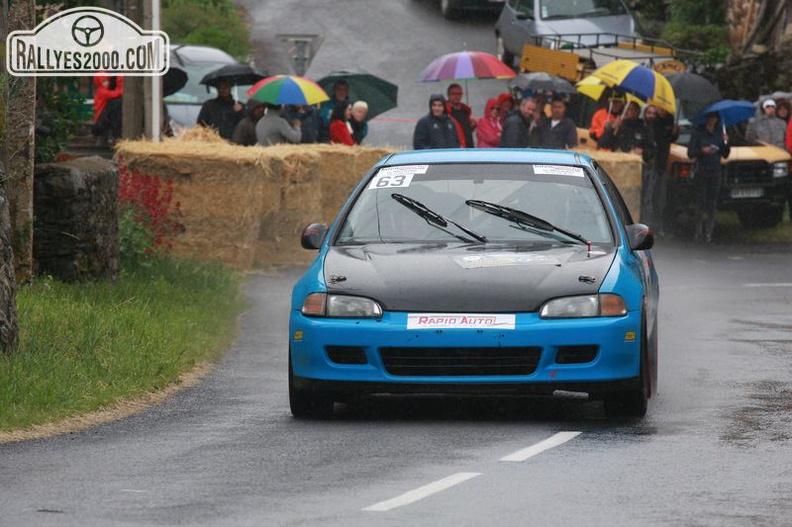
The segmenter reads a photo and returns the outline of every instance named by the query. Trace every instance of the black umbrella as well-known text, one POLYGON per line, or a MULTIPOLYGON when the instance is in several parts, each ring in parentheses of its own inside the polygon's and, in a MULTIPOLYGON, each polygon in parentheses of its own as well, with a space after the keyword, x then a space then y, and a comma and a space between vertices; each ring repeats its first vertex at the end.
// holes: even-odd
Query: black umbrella
POLYGON ((396 107, 398 95, 398 86, 357 68, 356 70, 336 70, 316 82, 332 97, 334 84, 339 80, 346 80, 349 85, 349 99, 353 101, 365 101, 368 105, 367 120, 396 107))
POLYGON ((508 82, 508 88, 514 90, 518 90, 522 92, 530 91, 535 93, 548 94, 572 94, 576 92, 575 86, 565 79, 543 72, 534 72, 519 74, 508 82))
POLYGON ((708 103, 723 99, 718 88, 718 87, 702 76, 697 74, 686 72, 681 73, 673 73, 665 76, 673 88, 676 99, 681 101, 698 102, 708 103))
POLYGON ((677 102, 677 118, 690 118, 698 113, 709 104, 723 99, 717 86, 702 76, 694 73, 686 72, 664 75, 674 89, 674 95, 677 102))
POLYGON ((216 88, 219 82, 224 80, 228 81, 233 85, 252 85, 267 76, 248 65, 240 63, 234 64, 228 64, 221 67, 208 73, 201 79, 200 84, 211 86, 216 88))
POLYGON ((162 94, 164 98, 175 93, 185 86, 188 80, 188 75, 184 70, 171 66, 167 72, 163 75, 162 82, 162 94))

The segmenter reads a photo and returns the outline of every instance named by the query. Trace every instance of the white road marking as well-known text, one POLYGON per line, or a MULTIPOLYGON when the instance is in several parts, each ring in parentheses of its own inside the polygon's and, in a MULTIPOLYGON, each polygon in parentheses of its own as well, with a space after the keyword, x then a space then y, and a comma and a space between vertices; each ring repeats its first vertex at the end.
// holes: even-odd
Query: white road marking
POLYGON ((743 287, 770 287, 774 288, 787 287, 792 287, 792 283, 748 283, 743 285, 743 287))
POLYGON ((413 503, 431 495, 447 489, 477 476, 482 473, 462 472, 447 477, 405 493, 392 499, 386 501, 380 502, 362 509, 364 511, 375 511, 382 512, 413 503))
POLYGON ((579 431, 573 431, 571 432, 560 432, 549 438, 534 445, 520 450, 502 458, 500 461, 517 462, 521 462, 531 457, 550 449, 558 446, 583 433, 579 431))

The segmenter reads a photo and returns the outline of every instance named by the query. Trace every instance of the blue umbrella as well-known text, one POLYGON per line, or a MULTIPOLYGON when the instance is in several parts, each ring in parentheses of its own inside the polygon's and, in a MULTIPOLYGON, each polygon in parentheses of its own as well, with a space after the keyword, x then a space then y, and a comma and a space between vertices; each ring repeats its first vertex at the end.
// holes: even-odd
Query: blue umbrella
POLYGON ((755 114, 756 108, 753 102, 745 101, 741 101, 725 99, 709 105, 692 119, 693 124, 697 125, 706 123, 706 116, 711 113, 716 112, 719 114, 721 122, 724 127, 733 125, 751 119, 755 114))

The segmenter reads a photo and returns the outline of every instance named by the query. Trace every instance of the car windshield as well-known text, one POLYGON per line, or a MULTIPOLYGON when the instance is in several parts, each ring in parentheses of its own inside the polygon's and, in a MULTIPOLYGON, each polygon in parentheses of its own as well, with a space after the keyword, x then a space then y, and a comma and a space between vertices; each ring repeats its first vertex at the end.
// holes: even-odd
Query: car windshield
POLYGON ((458 241, 473 243, 529 243, 533 242, 579 244, 581 239, 599 244, 612 244, 612 233, 607 215, 599 196, 585 170, 577 166, 524 164, 431 164, 384 167, 377 172, 357 198, 340 230, 336 243, 340 245, 379 243, 458 241), (542 221, 524 221, 526 215, 542 221))
POLYGON ((621 0, 541 0, 540 5, 541 18, 546 20, 551 19, 559 20, 566 19, 583 18, 601 16, 610 16, 623 15, 627 13, 626 8, 621 0))

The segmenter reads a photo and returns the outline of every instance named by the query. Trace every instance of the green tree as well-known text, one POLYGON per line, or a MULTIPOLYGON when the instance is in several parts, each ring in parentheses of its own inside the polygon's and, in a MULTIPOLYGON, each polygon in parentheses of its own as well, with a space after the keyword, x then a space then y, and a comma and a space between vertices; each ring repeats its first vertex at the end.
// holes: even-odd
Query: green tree
POLYGON ((245 61, 251 48, 249 32, 242 10, 230 0, 165 0, 162 5, 162 28, 169 36, 172 43, 197 44, 215 47, 223 50, 241 61, 245 61))

